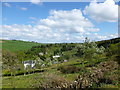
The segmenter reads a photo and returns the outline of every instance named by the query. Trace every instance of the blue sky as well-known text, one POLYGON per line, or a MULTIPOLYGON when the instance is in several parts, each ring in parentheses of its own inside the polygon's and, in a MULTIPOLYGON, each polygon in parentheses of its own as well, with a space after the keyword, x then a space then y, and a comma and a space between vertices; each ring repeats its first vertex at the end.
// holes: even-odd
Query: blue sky
POLYGON ((105 2, 101 3, 75 2, 51 2, 35 3, 37 4, 30 2, 8 2, 2 3, 3 29, 2 38, 5 39, 14 39, 31 41, 35 41, 45 43, 58 43, 69 42, 67 43, 74 42, 82 42, 86 36, 94 40, 100 40, 113 38, 117 37, 118 30, 117 25, 117 18, 116 13, 118 13, 116 9, 117 5, 115 4, 113 0, 110 1, 112 2, 105 2), (109 6, 105 5, 109 3, 109 6), (98 7, 96 9, 95 5, 96 6, 98 7))
POLYGON ((89 4, 88 2, 83 3, 73 2, 45 2, 41 5, 38 5, 32 4, 29 2, 10 2, 9 5, 10 3, 11 7, 6 7, 3 3, 3 18, 7 18, 8 19, 6 23, 6 21, 3 21, 3 24, 27 24, 28 21, 30 21, 29 17, 35 17, 41 19, 47 18, 48 15, 49 17, 49 11, 52 10, 68 10, 77 9, 81 9, 83 10, 85 6, 89 4), (20 9, 22 7, 28 8, 29 9, 25 11, 20 9), (17 18, 18 17, 20 18, 17 18))

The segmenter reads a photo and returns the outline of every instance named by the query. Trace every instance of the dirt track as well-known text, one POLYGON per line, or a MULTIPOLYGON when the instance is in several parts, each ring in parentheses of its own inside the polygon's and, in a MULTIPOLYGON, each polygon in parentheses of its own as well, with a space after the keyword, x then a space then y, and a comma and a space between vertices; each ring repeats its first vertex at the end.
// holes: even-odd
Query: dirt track
POLYGON ((6 41, 0 41, 0 43, 4 43, 6 41))

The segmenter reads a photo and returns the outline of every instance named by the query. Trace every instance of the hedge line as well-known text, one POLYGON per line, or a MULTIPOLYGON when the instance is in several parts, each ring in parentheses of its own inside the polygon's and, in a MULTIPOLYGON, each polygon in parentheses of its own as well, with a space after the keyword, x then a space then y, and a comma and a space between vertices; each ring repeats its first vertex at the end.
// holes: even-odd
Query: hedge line
POLYGON ((7 71, 3 71, 2 76, 17 76, 27 74, 37 73, 44 72, 46 70, 37 69, 36 70, 32 70, 24 71, 18 71, 17 73, 13 74, 9 71, 5 72, 7 71))

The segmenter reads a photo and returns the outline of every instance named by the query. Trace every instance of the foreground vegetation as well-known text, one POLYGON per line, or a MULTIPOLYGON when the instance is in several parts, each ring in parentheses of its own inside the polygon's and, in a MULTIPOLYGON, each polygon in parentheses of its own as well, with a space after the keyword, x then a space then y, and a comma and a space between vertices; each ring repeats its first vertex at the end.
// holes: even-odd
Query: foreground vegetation
POLYGON ((93 88, 113 88, 117 89, 119 85, 119 69, 118 67, 120 63, 119 58, 119 54, 120 38, 118 38, 110 40, 97 42, 91 42, 86 38, 84 43, 78 44, 80 43, 76 43, 50 44, 42 44, 38 46, 38 45, 32 47, 27 50, 19 51, 16 53, 9 51, 4 50, 4 47, 3 50, 2 59, 3 64, 2 69, 3 67, 3 74, 2 72, 3 78, 3 88, 74 88, 72 89, 78 88, 82 89, 93 88), (38 61, 34 69, 29 68, 25 71, 23 65, 21 62, 26 60, 34 60, 38 61), (52 58, 57 55, 61 56, 57 58, 52 58))

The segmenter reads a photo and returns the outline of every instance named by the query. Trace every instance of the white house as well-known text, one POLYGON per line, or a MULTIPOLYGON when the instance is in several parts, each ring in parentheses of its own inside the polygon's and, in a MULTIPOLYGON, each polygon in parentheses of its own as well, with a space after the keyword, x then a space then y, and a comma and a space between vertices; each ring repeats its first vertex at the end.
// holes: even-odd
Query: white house
POLYGON ((64 62, 68 62, 68 60, 64 60, 64 62))
POLYGON ((35 66, 36 62, 35 60, 29 60, 21 62, 24 64, 24 69, 25 69, 29 66, 32 68, 35 66))
POLYGON ((45 65, 46 64, 42 64, 41 67, 44 67, 45 65))
POLYGON ((53 58, 57 58, 61 56, 60 55, 57 55, 53 56, 53 58))
POLYGON ((44 53, 40 52, 39 55, 44 55, 44 53))

